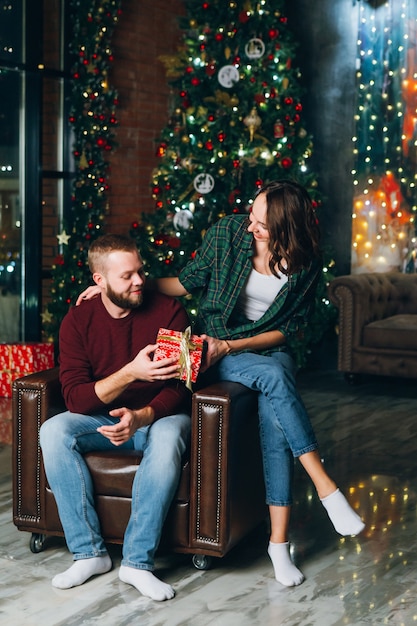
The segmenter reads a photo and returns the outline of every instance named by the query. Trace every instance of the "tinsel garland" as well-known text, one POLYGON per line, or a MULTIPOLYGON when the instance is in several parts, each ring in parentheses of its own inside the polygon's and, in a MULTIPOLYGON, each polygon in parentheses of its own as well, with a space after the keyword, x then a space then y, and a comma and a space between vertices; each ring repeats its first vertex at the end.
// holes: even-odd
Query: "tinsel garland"
POLYGON ((89 278, 87 251, 89 243, 100 235, 107 209, 109 164, 108 155, 115 146, 116 109, 118 104, 118 93, 109 84, 109 70, 113 61, 111 39, 121 11, 121 0, 71 0, 70 5, 73 37, 70 46, 73 62, 71 71, 72 77, 71 104, 69 120, 74 135, 73 152, 75 169, 70 214, 63 225, 63 231, 57 236, 61 249, 52 267, 51 299, 42 315, 44 333, 49 341, 57 340, 60 324, 70 305, 75 299, 89 278))

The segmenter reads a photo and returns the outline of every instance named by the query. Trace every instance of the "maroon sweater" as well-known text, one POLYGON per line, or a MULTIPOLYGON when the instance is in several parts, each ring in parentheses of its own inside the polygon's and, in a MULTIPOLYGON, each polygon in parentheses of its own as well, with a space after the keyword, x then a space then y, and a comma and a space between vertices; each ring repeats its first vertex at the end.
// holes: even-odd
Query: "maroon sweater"
POLYGON ((153 291, 145 293, 142 305, 136 309, 132 309, 129 315, 120 319, 115 319, 110 316, 99 297, 84 302, 79 306, 72 308, 62 322, 60 332, 60 377, 66 406, 70 411, 85 414, 92 414, 122 407, 137 409, 150 406, 155 410, 155 419, 182 411, 188 411, 190 395, 183 382, 174 379, 167 382, 153 382, 135 381, 110 405, 106 405, 99 399, 94 390, 95 382, 104 378, 117 371, 133 359, 141 349, 150 344, 154 344, 160 327, 183 331, 189 324, 187 314, 178 301, 172 298, 153 291))

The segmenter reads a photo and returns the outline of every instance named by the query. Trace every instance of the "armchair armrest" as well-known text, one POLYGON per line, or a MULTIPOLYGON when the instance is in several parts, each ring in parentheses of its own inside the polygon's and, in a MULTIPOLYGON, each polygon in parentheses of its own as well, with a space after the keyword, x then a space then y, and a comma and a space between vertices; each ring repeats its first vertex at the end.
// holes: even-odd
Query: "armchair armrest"
POLYGON ((12 403, 14 419, 13 428, 13 516, 15 520, 23 520, 28 523, 42 524, 41 513, 44 509, 41 505, 41 500, 45 493, 45 481, 44 474, 41 470, 41 453, 39 443, 39 430, 42 422, 65 409, 59 378, 58 367, 25 376, 13 382, 12 403), (23 498, 22 489, 26 492, 23 498), (32 444, 36 441, 37 445, 32 444))
POLYGON ((266 507, 258 421, 257 394, 240 384, 231 382, 218 382, 194 393, 192 401, 192 427, 190 465, 191 486, 190 545, 195 553, 210 554, 210 550, 217 556, 222 556, 248 532, 254 528, 266 518, 266 507))

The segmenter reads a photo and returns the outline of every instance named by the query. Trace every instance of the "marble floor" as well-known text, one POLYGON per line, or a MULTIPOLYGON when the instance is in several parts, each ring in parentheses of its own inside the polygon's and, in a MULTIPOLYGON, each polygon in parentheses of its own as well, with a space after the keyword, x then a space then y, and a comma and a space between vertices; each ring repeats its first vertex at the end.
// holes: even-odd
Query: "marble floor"
POLYGON ((368 378, 359 386, 349 386, 340 374, 332 370, 305 373, 299 378, 300 389, 320 442, 322 455, 329 471, 367 523, 366 530, 358 538, 342 538, 334 531, 301 468, 295 465, 295 504, 292 515, 291 530, 294 558, 307 578, 300 587, 286 589, 275 582, 266 552, 267 530, 261 527, 208 571, 195 570, 188 556, 162 554, 157 562, 158 574, 176 589, 174 600, 162 603, 153 602, 118 580, 117 570, 120 560, 120 546, 110 547, 115 569, 79 587, 65 591, 53 589, 49 583, 54 574, 70 566, 71 558, 62 539, 51 539, 43 553, 32 554, 29 549, 29 534, 17 531, 12 523, 10 444, 0 443, 0 624, 56 626, 133 626, 255 626, 357 626, 391 624, 409 626, 417 622, 417 395, 414 381, 368 378))

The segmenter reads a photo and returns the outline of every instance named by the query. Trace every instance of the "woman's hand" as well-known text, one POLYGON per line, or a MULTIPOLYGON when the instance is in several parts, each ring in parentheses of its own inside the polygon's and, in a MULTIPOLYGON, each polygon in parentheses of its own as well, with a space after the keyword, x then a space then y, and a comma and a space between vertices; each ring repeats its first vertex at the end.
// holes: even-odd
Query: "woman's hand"
POLYGON ((82 292, 80 294, 77 299, 76 304, 76 306, 80 305, 83 300, 88 300, 98 296, 100 294, 101 290, 97 285, 94 285, 90 286, 82 292))
POLYGON ((208 335, 202 334, 201 337, 207 344, 207 349, 205 354, 204 361, 200 369, 201 373, 205 371, 230 352, 230 344, 222 339, 217 339, 208 335))

